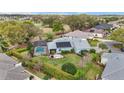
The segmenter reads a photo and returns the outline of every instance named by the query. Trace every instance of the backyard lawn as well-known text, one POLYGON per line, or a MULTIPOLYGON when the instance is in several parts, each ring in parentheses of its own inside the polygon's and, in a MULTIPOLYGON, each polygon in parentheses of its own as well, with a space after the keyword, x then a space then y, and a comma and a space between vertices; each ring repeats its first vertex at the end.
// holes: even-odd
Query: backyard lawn
POLYGON ((38 62, 42 61, 40 62, 46 62, 54 65, 60 67, 65 63, 72 63, 76 66, 78 67, 78 63, 80 62, 81 57, 75 54, 66 54, 65 53, 64 58, 60 59, 52 59, 47 56, 41 56, 32 58, 33 61, 40 61, 38 62))
POLYGON ((84 70, 82 70, 84 75, 83 78, 87 80, 95 80, 95 79, 97 75, 101 75, 103 70, 103 68, 98 65, 97 65, 94 63, 87 63, 85 67, 82 69, 84 70))

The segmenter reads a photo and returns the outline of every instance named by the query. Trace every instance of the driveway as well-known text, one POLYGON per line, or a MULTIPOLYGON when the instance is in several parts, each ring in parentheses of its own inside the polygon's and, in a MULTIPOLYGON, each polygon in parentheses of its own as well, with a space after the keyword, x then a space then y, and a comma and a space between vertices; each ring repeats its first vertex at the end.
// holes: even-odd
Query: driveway
POLYGON ((98 39, 103 43, 107 45, 107 46, 112 52, 117 53, 124 53, 124 52, 121 52, 121 50, 116 48, 113 48, 113 45, 116 44, 120 44, 120 42, 112 41, 114 40, 110 40, 98 39))

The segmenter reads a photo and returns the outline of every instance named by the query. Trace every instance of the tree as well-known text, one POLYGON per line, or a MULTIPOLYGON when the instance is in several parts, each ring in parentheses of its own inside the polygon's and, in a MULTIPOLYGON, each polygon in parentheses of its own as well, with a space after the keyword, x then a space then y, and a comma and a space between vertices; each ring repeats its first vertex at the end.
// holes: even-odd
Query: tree
POLYGON ((62 22, 58 21, 54 21, 53 24, 53 26, 52 27, 54 32, 62 31, 63 29, 63 27, 62 22))
POLYGON ((47 40, 49 41, 53 39, 54 35, 53 33, 49 32, 50 33, 46 33, 47 40))
POLYGON ((116 40, 116 41, 124 43, 124 29, 117 29, 116 31, 112 32, 112 33, 108 38, 112 40, 116 40))
POLYGON ((99 48, 104 49, 108 49, 107 45, 103 43, 100 43, 99 46, 99 48))
POLYGON ((90 49, 90 51, 88 52, 92 53, 96 53, 96 50, 94 49, 90 49))
POLYGON ((66 63, 62 65, 62 70, 70 74, 74 75, 77 71, 77 69, 75 65, 71 63, 66 63))
POLYGON ((5 38, 9 41, 9 43, 13 44, 17 44, 26 43, 33 37, 34 37, 39 34, 38 31, 39 33, 39 29, 38 29, 34 26, 32 22, 28 21, 23 21, 25 22, 21 21, 6 21, 4 22, 0 22, 0 26, 1 24, 0 29, 0 35, 1 33, 4 37, 5 38))
POLYGON ((74 15, 68 16, 63 19, 63 24, 67 24, 71 27, 72 31, 77 30, 77 29, 82 30, 88 28, 90 28, 96 25, 97 24, 99 24, 99 21, 96 17, 82 14, 83 15, 74 15))
POLYGON ((92 53, 92 60, 93 62, 97 62, 100 61, 101 57, 100 58, 100 54, 96 53, 92 53))

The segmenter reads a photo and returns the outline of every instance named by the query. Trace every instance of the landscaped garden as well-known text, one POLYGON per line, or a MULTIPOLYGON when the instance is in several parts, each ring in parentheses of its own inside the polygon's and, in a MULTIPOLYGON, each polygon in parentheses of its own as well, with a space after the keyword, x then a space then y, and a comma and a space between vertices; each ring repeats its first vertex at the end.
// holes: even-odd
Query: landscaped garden
POLYGON ((97 45, 100 41, 96 39, 88 39, 89 44, 93 47, 96 47, 97 45))

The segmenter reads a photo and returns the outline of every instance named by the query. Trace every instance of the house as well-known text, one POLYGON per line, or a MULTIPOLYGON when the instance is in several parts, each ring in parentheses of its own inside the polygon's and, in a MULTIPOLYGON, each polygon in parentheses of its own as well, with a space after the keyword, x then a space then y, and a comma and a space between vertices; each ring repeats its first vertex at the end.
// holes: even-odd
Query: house
POLYGON ((124 80, 124 54, 122 53, 104 53, 101 59, 102 59, 101 62, 106 64, 106 65, 102 74, 102 79, 105 80, 124 80))
POLYGON ((73 49, 72 44, 69 38, 63 37, 65 38, 60 38, 56 39, 51 42, 49 42, 47 43, 48 47, 49 53, 53 50, 57 53, 61 53, 61 51, 71 51, 73 49))
POLYGON ((95 37, 102 38, 107 35, 108 32, 106 32, 102 29, 91 28, 87 30, 87 32, 91 32, 94 36, 95 37))
POLYGON ((33 54, 34 56, 43 55, 47 55, 48 53, 48 51, 47 42, 40 40, 38 41, 36 41, 32 43, 34 48, 33 50, 33 54))
POLYGON ((94 27, 87 30, 87 32, 92 32, 94 35, 94 37, 102 38, 106 36, 106 35, 110 33, 104 30, 112 30, 114 28, 112 24, 100 24, 98 25, 97 25, 94 27))
POLYGON ((77 38, 81 38, 86 39, 95 37, 94 36, 94 34, 89 32, 84 32, 79 30, 75 30, 75 31, 64 34, 65 37, 70 37, 77 38))
POLYGON ((87 40, 88 39, 77 38, 73 38, 75 37, 71 38, 73 37, 64 37, 56 39, 51 42, 48 42, 48 47, 49 53, 51 50, 55 50, 57 54, 58 53, 61 53, 61 51, 72 51, 70 50, 74 49, 75 53, 78 53, 82 50, 87 50, 91 49, 91 48, 87 40))
POLYGON ((103 23, 103 24, 96 25, 95 28, 95 29, 108 30, 113 28, 113 25, 111 24, 107 24, 103 23))
POLYGON ((5 54, 1 53, 0 54, 0 80, 29 80, 30 75, 26 72, 25 73, 25 69, 21 66, 21 63, 18 63, 13 59, 5 54))

